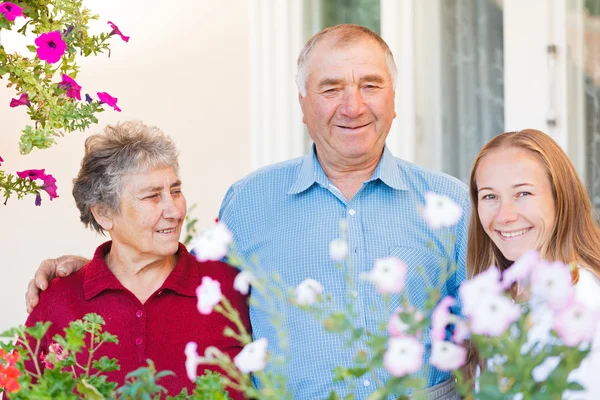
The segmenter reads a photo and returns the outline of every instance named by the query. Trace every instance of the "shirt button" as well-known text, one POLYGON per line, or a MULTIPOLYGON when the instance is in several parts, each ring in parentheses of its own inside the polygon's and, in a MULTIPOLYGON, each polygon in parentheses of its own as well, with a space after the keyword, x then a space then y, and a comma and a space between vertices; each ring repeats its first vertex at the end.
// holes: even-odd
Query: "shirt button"
POLYGON ((350 214, 348 215, 354 216, 356 213, 357 212, 353 209, 349 209, 348 213, 350 214))
POLYGON ((136 313, 136 317, 139 318, 141 318, 143 314, 143 311, 142 310, 138 310, 136 313))
POLYGON ((163 290, 159 290, 156 295, 159 296, 161 296, 163 292, 163 290))
POLYGON ((370 384, 371 384, 369 380, 364 380, 363 382, 363 386, 366 387, 370 386, 370 384))
POLYGON ((143 338, 139 337, 135 340, 135 344, 137 345, 141 345, 143 342, 143 338))

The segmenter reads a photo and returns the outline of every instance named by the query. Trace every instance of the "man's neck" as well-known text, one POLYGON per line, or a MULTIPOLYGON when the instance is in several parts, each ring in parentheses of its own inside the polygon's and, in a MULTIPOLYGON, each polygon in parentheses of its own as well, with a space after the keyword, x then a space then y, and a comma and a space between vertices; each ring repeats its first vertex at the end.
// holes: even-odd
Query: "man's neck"
POLYGON ((320 164, 325 174, 329 179, 341 192, 349 202, 359 190, 364 182, 371 178, 380 161, 382 154, 376 157, 362 161, 356 165, 330 162, 319 159, 317 155, 320 164))
POLYGON ((106 255, 105 259, 108 267, 124 287, 128 289, 143 303, 159 288, 160 288, 175 266, 177 261, 177 256, 175 255, 165 257, 149 256, 137 253, 125 246, 121 247, 113 242, 110 252, 106 255))

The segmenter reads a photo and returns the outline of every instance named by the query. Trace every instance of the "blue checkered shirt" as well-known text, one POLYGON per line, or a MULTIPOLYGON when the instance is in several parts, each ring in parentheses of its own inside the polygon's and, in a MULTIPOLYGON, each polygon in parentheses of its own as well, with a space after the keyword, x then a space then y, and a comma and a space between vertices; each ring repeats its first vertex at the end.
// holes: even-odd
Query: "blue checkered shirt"
MULTIPOLYGON (((280 280, 287 287, 294 287, 307 278, 313 278, 322 284, 325 295, 332 296, 326 307, 342 311, 349 294, 355 299, 356 325, 376 333, 399 305, 399 296, 392 296, 387 306, 369 281, 360 280, 360 274, 371 270, 376 259, 394 256, 407 263, 408 271, 405 291, 415 306, 423 308, 426 298, 424 277, 417 272, 417 267, 425 267, 429 280, 436 283, 447 259, 452 258, 458 265, 456 272, 440 284, 442 297, 449 294, 456 297, 459 284, 466 278, 465 267, 467 232, 470 209, 467 186, 455 178, 428 170, 396 158, 385 148, 381 159, 372 176, 349 202, 326 176, 318 161, 314 148, 306 156, 266 167, 235 183, 226 194, 219 217, 233 232, 237 250, 246 257, 254 256, 273 286, 280 280), (429 191, 445 195, 462 206, 465 211, 461 222, 444 235, 430 229, 418 212, 425 202, 424 194, 429 191), (350 290, 343 275, 347 272, 339 269, 329 255, 329 243, 340 236, 340 222, 343 218, 347 220, 347 237, 353 266, 354 289, 350 290), (447 240, 453 234, 457 240, 447 240)), ((294 399, 326 399, 332 390, 343 396, 352 391, 358 399, 365 399, 390 376, 383 371, 344 383, 332 383, 335 366, 350 366, 357 350, 366 348, 360 340, 348 347, 346 338, 325 331, 321 322, 311 315, 291 305, 284 299, 264 298, 254 291, 252 295, 250 314, 254 338, 267 337, 270 351, 279 352, 278 329, 271 321, 269 315, 275 313, 288 334, 288 349, 284 356, 288 366, 271 367, 288 375, 287 387, 294 399)), ((426 365, 419 373, 431 387, 450 378, 449 374, 426 365)), ((424 340, 427 361, 431 349, 429 335, 426 331, 424 340)), ((460 314, 459 305, 451 311, 460 314)))

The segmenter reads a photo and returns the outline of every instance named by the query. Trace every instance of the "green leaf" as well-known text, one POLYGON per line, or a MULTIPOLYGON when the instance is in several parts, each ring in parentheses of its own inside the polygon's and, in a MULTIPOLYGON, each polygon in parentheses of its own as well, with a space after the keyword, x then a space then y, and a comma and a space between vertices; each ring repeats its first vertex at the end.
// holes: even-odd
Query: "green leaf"
POLYGON ((33 45, 28 45, 26 46, 28 50, 34 53, 37 53, 37 47, 33 45))
POLYGON ((86 379, 82 379, 77 385, 78 392, 82 395, 84 399, 89 400, 105 400, 105 397, 92 385, 87 382, 86 379))
POLYGON ((121 370, 117 359, 111 358, 106 357, 108 356, 104 356, 99 359, 93 361, 92 366, 95 369, 100 372, 108 372, 112 371, 121 370))

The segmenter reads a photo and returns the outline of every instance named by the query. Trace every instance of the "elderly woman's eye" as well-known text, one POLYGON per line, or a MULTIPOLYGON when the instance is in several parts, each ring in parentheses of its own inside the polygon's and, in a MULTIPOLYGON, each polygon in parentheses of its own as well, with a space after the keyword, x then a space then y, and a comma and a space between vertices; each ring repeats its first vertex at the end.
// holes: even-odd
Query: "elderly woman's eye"
POLYGON ((159 197, 159 194, 152 194, 154 195, 150 195, 144 198, 145 199, 154 199, 159 197))

